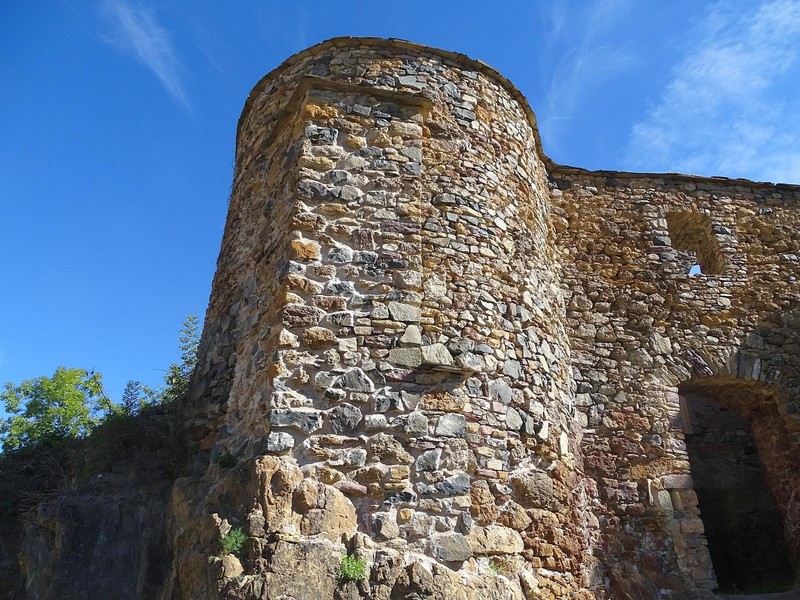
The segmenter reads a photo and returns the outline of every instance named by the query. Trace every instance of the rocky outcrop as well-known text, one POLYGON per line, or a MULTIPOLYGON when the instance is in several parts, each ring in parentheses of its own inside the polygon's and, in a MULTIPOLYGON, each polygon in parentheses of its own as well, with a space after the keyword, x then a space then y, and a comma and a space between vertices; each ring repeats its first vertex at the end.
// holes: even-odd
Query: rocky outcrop
POLYGON ((397 511, 369 515, 372 535, 359 531, 358 518, 353 502, 339 488, 305 476, 295 463, 286 458, 262 456, 200 478, 186 478, 177 483, 172 502, 171 547, 181 548, 193 543, 192 552, 177 553, 170 579, 161 594, 165 598, 195 597, 248 599, 289 598, 408 598, 477 599, 490 592, 490 597, 531 598, 538 587, 537 579, 522 560, 506 560, 510 553, 523 551, 523 544, 518 532, 501 527, 476 528, 471 538, 455 533, 435 534, 426 539, 438 560, 404 551, 403 544, 398 544, 397 511), (350 581, 339 572, 344 556, 354 556, 366 566, 365 579, 350 581), (242 528, 248 537, 236 556, 224 553, 220 541, 235 528, 242 528), (470 568, 457 573, 452 567, 474 557, 470 568), (195 506, 191 515, 182 511, 195 506))
MULTIPOLYGON (((170 558, 166 535, 167 503, 173 479, 165 465, 163 454, 133 443, 125 456, 114 460, 112 470, 95 471, 93 451, 100 447, 109 449, 96 439, 70 442, 0 456, 0 489, 2 496, 0 527, 0 596, 14 600, 28 598, 40 600, 59 599, 128 598, 155 599, 169 570, 170 558)), ((109 427, 96 433, 108 441, 109 427)))
POLYGON ((21 575, 24 580, 25 597, 40 599, 89 599, 96 598, 119 599, 155 599, 168 571, 170 559, 165 532, 165 513, 169 482, 153 485, 122 475, 107 473, 97 477, 89 491, 63 492, 41 503, 25 523, 20 553, 21 575))
POLYGON ((107 420, 86 439, 55 442, 0 455, 0 597, 12 599, 60 600, 106 598, 156 599, 168 572, 171 560, 166 534, 166 516, 171 487, 185 460, 184 448, 173 434, 173 416, 163 407, 152 407, 135 416, 117 415, 107 420))

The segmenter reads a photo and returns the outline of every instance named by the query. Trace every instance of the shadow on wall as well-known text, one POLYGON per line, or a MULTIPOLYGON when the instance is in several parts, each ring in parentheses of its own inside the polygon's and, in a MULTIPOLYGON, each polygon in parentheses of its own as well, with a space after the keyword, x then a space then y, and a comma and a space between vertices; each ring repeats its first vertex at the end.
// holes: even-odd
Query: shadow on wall
POLYGON ((791 472, 784 463, 788 453, 788 445, 777 409, 777 400, 767 389, 741 382, 718 381, 713 379, 684 385, 680 390, 687 420, 684 427, 687 451, 709 550, 721 592, 761 593, 785 591, 791 589, 795 576, 792 568, 791 551, 785 542, 784 517, 775 497, 786 498, 786 488, 792 487, 791 472))
POLYGON ((696 368, 697 377, 679 386, 683 430, 693 483, 720 593, 766 593, 787 591, 798 582, 800 553, 800 475, 796 425, 798 394, 796 358, 800 349, 800 313, 788 311, 763 321, 746 339, 744 346, 727 361, 727 368, 712 374, 696 368))

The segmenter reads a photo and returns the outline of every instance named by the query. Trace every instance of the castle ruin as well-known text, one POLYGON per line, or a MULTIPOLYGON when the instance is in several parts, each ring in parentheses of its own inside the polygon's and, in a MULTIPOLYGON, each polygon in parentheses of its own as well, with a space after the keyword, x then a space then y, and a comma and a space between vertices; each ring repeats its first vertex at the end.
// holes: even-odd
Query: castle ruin
POLYGON ((396 40, 337 37, 293 56, 259 82, 248 98, 238 126, 233 192, 185 424, 197 451, 194 474, 175 483, 168 522, 172 566, 163 598, 482 598, 711 598, 716 587, 728 592, 796 583, 800 553, 800 311, 800 187, 719 178, 589 171, 555 164, 544 154, 532 110, 520 92, 493 68, 462 55, 396 40), (216 556, 220 537, 240 526, 248 537, 240 556, 216 556), (337 575, 343 554, 365 562, 366 580, 345 582, 337 575))

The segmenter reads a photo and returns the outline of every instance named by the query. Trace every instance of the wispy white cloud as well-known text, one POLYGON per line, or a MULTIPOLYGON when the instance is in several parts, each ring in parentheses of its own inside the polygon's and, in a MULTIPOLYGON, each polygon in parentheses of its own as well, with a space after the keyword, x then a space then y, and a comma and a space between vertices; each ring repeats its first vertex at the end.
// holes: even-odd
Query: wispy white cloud
POLYGON ((587 97, 587 91, 637 63, 639 59, 620 43, 617 28, 630 11, 630 0, 598 0, 594 3, 571 6, 564 2, 542 3, 543 18, 547 24, 546 45, 549 54, 542 59, 555 67, 543 69, 548 82, 544 105, 539 108, 540 125, 550 143, 557 143, 557 122, 571 119, 578 108, 579 99, 587 97), (558 58, 553 56, 558 51, 558 58))
POLYGON ((122 0, 104 0, 103 12, 110 30, 102 38, 122 51, 132 55, 153 73, 176 102, 194 116, 194 110, 183 87, 181 74, 184 69, 177 57, 168 33, 157 21, 152 11, 145 6, 122 0))
POLYGON ((658 101, 642 121, 633 126, 627 153, 629 165, 637 169, 686 172, 707 175, 722 175, 777 181, 800 182, 800 17, 800 0, 770 0, 759 2, 719 2, 712 6, 690 33, 693 49, 673 67, 671 78, 658 101))
POLYGON ((195 46, 205 58, 210 65, 222 76, 226 79, 230 80, 226 71, 220 63, 218 55, 224 55, 229 52, 228 47, 217 37, 211 33, 196 19, 192 16, 188 17, 190 29, 195 42, 195 46))

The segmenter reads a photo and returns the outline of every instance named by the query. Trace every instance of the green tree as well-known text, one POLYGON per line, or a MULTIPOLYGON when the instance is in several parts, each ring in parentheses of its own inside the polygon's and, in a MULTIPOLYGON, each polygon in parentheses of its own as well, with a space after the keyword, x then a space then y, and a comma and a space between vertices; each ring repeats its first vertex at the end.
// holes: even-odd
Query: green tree
POLYGON ((24 381, 19 386, 9 382, 4 385, 0 398, 9 416, 0 422, 0 439, 5 451, 40 444, 52 443, 60 439, 85 437, 105 416, 114 410, 114 403, 104 394, 101 375, 92 371, 59 367, 51 378, 46 376, 24 381))
POLYGON ((179 346, 181 353, 180 362, 171 364, 165 377, 166 388, 165 393, 165 402, 171 402, 180 398, 188 392, 190 381, 196 365, 199 342, 200 330, 198 317, 190 314, 185 320, 180 331, 179 346))
POLYGON ((179 346, 181 353, 180 362, 171 364, 168 368, 165 377, 165 386, 155 389, 142 385, 142 390, 149 404, 168 404, 184 396, 188 391, 191 378, 196 364, 200 333, 199 318, 194 315, 189 315, 184 321, 180 331, 179 346))
POLYGON ((138 381, 134 380, 129 380, 124 389, 121 400, 121 410, 124 415, 133 415, 138 414, 141 409, 147 405, 144 386, 138 381))

